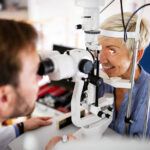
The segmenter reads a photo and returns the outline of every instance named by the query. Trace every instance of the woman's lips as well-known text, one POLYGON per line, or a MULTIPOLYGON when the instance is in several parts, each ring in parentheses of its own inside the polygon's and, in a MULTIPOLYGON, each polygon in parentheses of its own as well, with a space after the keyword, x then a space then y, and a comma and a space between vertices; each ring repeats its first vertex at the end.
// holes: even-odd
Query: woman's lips
POLYGON ((104 66, 102 65, 103 70, 105 71, 110 70, 116 68, 113 66, 104 66))

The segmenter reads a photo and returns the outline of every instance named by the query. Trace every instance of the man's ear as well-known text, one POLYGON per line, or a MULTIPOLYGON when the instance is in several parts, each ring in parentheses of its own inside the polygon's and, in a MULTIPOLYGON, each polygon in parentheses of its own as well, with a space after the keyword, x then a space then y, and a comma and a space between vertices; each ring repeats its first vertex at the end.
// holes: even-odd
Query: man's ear
POLYGON ((144 54, 144 49, 140 49, 139 51, 138 49, 137 62, 139 62, 141 60, 144 54))
POLYGON ((0 86, 0 118, 9 115, 12 110, 13 105, 14 101, 14 91, 12 86, 8 85, 3 85, 5 86, 0 86))
POLYGON ((6 86, 0 86, 0 108, 3 104, 3 103, 7 102, 6 91, 6 86))

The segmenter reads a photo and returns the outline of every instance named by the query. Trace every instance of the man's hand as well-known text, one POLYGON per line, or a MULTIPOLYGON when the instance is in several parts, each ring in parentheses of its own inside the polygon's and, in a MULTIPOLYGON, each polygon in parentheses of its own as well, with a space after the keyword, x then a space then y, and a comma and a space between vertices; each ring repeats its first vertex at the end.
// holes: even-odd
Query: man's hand
POLYGON ((46 126, 52 124, 52 118, 50 117, 35 117, 31 118, 25 121, 24 124, 24 132, 36 129, 42 127, 42 126, 46 126))
MULTIPOLYGON (((45 150, 52 150, 57 143, 61 141, 62 141, 62 136, 56 136, 52 138, 48 143, 45 148, 45 150)), ((77 138, 71 134, 69 134, 68 136, 67 134, 68 141, 74 140, 77 138)))

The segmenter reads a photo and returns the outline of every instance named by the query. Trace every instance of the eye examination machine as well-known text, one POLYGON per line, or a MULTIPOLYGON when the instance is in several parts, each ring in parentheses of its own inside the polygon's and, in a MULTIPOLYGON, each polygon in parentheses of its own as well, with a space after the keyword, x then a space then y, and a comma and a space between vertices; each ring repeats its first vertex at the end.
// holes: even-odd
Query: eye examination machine
MULTIPOLYGON (((140 9, 136 10, 133 14, 129 20, 127 24, 124 25, 124 32, 119 32, 100 29, 100 25, 101 21, 100 16, 115 0, 110 1, 104 0, 75 0, 75 5, 83 9, 82 24, 76 25, 76 29, 84 31, 85 43, 86 49, 77 49, 67 50, 62 54, 57 51, 47 51, 44 53, 40 53, 41 60, 38 72, 39 75, 47 75, 50 81, 58 81, 64 79, 68 79, 70 81, 75 83, 73 90, 73 94, 71 100, 71 115, 72 125, 62 131, 58 131, 55 125, 50 126, 52 127, 45 127, 36 131, 32 131, 33 134, 27 133, 9 145, 14 150, 17 146, 17 140, 21 140, 20 141, 25 144, 17 148, 22 149, 34 149, 39 150, 43 148, 42 144, 44 145, 50 138, 56 135, 66 135, 68 131, 73 133, 79 140, 87 140, 87 146, 91 142, 96 148, 96 144, 94 144, 93 139, 100 140, 99 145, 97 141, 97 150, 100 145, 107 145, 106 140, 102 143, 101 139, 107 134, 108 130, 113 134, 110 136, 115 135, 117 139, 122 138, 122 137, 109 129, 109 126, 112 121, 113 117, 114 107, 113 109, 115 95, 111 93, 103 93, 101 97, 99 94, 100 93, 99 89, 104 83, 109 85, 115 88, 123 88, 127 89, 129 94, 128 99, 127 111, 125 118, 126 129, 126 133, 128 136, 128 131, 133 120, 131 119, 132 105, 133 88, 134 84, 135 70, 137 58, 137 53, 139 45, 139 39, 140 25, 142 13, 145 7, 150 5, 150 3, 146 3, 142 0, 140 3, 140 9), (130 80, 123 79, 120 77, 109 77, 101 68, 99 54, 101 52, 102 48, 98 41, 98 38, 100 35, 110 37, 122 38, 126 42, 128 38, 133 38, 135 41, 135 50, 133 54, 132 65, 132 71, 130 76, 130 80), (128 25, 130 21, 135 14, 139 14, 138 15, 135 32, 127 32, 128 25), (29 142, 34 147, 26 148, 29 142), (85 113, 84 117, 80 115, 82 109, 85 113)), ((149 115, 150 99, 147 104, 147 108, 145 111, 145 118, 143 140, 146 136, 149 115)), ((55 149, 65 149, 66 142, 59 142, 55 149)), ((141 141, 141 146, 145 145, 145 150, 150 146, 145 141, 141 141)), ((133 144, 127 140, 127 142, 132 145, 138 144, 140 148, 140 143, 133 141, 133 144)), ((120 7, 120 13, 124 12, 123 11, 122 7, 120 7)), ((78 143, 74 144, 71 140, 73 146, 78 145, 78 143)), ((81 148, 85 147, 80 142, 81 148)), ((71 148, 71 144, 68 145, 68 149, 71 148)), ((118 0, 118 2, 121 6, 121 1, 118 0)), ((54 124, 55 124, 56 120, 54 117, 54 124)), ((111 141, 107 140, 113 145, 112 141, 111 141)))

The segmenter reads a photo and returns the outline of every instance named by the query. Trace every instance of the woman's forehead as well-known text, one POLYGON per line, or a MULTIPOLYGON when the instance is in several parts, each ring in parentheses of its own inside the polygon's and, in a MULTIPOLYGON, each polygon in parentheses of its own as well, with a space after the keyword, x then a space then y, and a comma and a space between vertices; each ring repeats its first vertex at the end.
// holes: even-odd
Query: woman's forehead
POLYGON ((118 45, 122 45, 123 44, 124 46, 125 42, 124 44, 123 39, 119 38, 115 38, 103 36, 100 36, 98 40, 100 45, 101 44, 104 45, 102 44, 111 45, 115 45, 113 46, 118 45))

